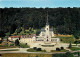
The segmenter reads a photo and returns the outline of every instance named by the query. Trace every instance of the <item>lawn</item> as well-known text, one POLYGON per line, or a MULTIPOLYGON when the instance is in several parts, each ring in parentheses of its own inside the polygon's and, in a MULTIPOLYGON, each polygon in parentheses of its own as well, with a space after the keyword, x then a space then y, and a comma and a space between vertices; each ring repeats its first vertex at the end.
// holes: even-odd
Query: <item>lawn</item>
POLYGON ((25 44, 21 43, 20 42, 20 47, 23 48, 29 48, 29 46, 25 44))
POLYGON ((19 49, 10 49, 8 50, 0 50, 1 51, 19 51, 19 49))
POLYGON ((26 53, 8 53, 4 54, 0 54, 3 56, 1 57, 52 57, 52 54, 38 54, 26 53))
POLYGON ((40 46, 47 47, 54 47, 54 45, 42 45, 40 46))
POLYGON ((11 48, 16 48, 16 46, 12 46, 4 45, 0 45, 0 49, 11 48))
POLYGON ((71 40, 71 43, 74 43, 75 39, 73 36, 58 36, 56 37, 60 38, 61 42, 66 43, 70 43, 71 40))
POLYGON ((19 46, 15 46, 14 43, 8 42, 2 42, 0 45, 0 49, 11 48, 15 48, 19 46))
POLYGON ((33 52, 47 52, 44 50, 39 51, 32 49, 34 48, 31 48, 26 51, 33 52))
POLYGON ((69 48, 73 51, 75 51, 80 50, 80 48, 76 47, 71 47, 73 48, 69 48))
POLYGON ((11 48, 21 47, 22 48, 29 48, 29 46, 25 44, 21 43, 20 42, 20 46, 15 46, 14 43, 9 44, 11 45, 5 43, 8 43, 6 42, 5 42, 0 45, 0 49, 11 48))
POLYGON ((69 50, 64 50, 66 49, 58 51, 54 50, 51 50, 51 52, 67 52, 69 50))

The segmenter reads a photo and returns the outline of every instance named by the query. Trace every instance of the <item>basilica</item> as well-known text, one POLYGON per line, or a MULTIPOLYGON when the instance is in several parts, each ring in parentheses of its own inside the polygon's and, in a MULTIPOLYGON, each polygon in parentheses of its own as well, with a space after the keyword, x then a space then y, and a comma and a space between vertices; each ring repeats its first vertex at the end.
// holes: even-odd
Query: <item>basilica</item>
MULTIPOLYGON (((19 37, 16 36, 16 37, 13 36, 9 37, 10 42, 11 41, 16 41, 14 40, 19 39, 19 42, 22 43, 27 43, 30 47, 31 48, 35 47, 39 48, 43 48, 41 49, 49 51, 52 49, 53 51, 53 46, 55 50, 56 48, 56 46, 59 42, 60 44, 60 38, 56 38, 54 34, 54 32, 52 28, 50 28, 48 21, 48 13, 47 15, 46 24, 44 28, 42 28, 40 33, 37 37, 35 34, 31 35, 22 35, 19 37)), ((58 46, 59 46, 59 45, 58 44, 58 46)))
POLYGON ((47 15, 47 19, 45 28, 42 28, 40 33, 38 37, 37 35, 36 41, 43 41, 45 43, 51 43, 49 42, 53 43, 51 42, 57 42, 55 43, 60 42, 60 39, 59 38, 55 38, 54 33, 52 28, 50 28, 48 21, 48 17, 47 15))
MULTIPOLYGON (((47 13, 47 18, 45 27, 41 29, 41 31, 39 35, 38 36, 34 35, 31 36, 33 37, 21 37, 20 42, 23 43, 27 43, 30 47, 31 48, 35 47, 39 48, 43 48, 41 49, 48 51, 53 50, 53 46, 55 50, 56 48, 58 43, 60 43, 60 38, 56 38, 54 34, 54 32, 52 28, 50 28, 48 21, 48 15, 47 13)), ((58 46, 59 46, 59 45, 58 44, 58 46)))

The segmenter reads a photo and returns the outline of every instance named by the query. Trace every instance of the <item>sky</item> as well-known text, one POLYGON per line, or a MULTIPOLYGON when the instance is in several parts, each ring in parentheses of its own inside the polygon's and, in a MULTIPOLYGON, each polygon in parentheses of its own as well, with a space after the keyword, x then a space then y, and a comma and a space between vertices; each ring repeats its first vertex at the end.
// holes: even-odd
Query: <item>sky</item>
POLYGON ((7 8, 12 7, 19 7, 17 8, 22 7, 33 7, 40 8, 40 7, 44 8, 49 7, 50 8, 63 7, 80 7, 80 0, 0 0, 0 8, 9 7, 7 8))

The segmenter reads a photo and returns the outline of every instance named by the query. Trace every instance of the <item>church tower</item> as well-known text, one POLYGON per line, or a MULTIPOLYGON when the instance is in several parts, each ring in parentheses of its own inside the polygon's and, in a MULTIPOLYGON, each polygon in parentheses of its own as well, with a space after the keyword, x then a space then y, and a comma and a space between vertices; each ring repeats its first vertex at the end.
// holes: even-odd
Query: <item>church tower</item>
POLYGON ((45 32, 45 37, 44 41, 49 42, 51 41, 50 31, 48 30, 50 30, 48 20, 48 11, 47 13, 47 18, 45 30, 46 34, 45 32))

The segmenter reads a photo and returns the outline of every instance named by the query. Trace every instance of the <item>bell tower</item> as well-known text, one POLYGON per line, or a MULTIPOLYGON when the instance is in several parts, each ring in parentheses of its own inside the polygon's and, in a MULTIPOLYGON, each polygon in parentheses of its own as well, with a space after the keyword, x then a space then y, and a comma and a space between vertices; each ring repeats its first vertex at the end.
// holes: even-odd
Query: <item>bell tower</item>
POLYGON ((45 37, 44 41, 48 42, 51 41, 51 38, 49 30, 51 30, 49 28, 48 17, 48 11, 47 14, 47 18, 45 30, 46 34, 45 32, 45 37))

